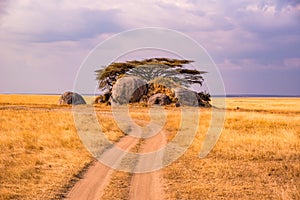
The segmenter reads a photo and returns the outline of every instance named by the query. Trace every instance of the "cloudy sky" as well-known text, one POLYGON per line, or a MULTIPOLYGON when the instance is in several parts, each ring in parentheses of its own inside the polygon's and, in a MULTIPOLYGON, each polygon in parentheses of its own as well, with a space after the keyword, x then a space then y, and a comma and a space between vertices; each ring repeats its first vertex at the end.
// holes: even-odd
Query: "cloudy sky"
MULTIPOLYGON (((131 29, 147 27, 160 27, 175 30, 183 33, 195 40, 205 48, 219 68, 225 84, 227 94, 265 94, 288 95, 300 95, 300 0, 248 0, 208 1, 185 0, 128 1, 112 0, 74 0, 16 0, 12 1, 0 0, 0 93, 60 93, 67 90, 72 90, 74 82, 78 69, 91 50, 98 44, 118 33, 131 29)), ((94 79, 93 74, 90 79, 94 79)))

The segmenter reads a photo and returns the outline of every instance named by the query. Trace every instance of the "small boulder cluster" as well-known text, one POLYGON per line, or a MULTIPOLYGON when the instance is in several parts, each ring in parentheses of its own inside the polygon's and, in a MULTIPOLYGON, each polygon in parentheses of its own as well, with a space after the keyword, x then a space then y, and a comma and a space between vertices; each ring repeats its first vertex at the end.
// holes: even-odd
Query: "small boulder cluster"
POLYGON ((58 103, 60 105, 75 105, 86 104, 86 102, 82 96, 77 93, 72 92, 68 91, 69 92, 66 92, 60 96, 58 103))

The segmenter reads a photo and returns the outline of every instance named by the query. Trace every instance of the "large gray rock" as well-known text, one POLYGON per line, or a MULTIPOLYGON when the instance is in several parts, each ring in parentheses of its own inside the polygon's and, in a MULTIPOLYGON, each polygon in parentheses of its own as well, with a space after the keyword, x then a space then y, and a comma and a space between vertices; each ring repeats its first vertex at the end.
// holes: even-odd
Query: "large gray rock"
POLYGON ((180 105, 193 106, 199 106, 198 98, 196 93, 188 89, 180 87, 174 89, 175 95, 175 96, 178 100, 180 104, 180 105))
POLYGON ((67 104, 79 105, 80 104, 86 104, 86 103, 82 96, 76 93, 68 91, 69 92, 66 92, 62 95, 61 96, 59 99, 59 103, 60 105, 67 104))
POLYGON ((171 99, 165 94, 160 93, 156 94, 150 97, 148 101, 148 104, 151 105, 155 104, 160 105, 169 105, 171 103, 171 99))
POLYGON ((112 103, 123 104, 139 102, 143 95, 147 94, 147 83, 144 79, 134 76, 125 76, 125 77, 118 79, 114 85, 112 89, 112 94, 111 99, 112 103))

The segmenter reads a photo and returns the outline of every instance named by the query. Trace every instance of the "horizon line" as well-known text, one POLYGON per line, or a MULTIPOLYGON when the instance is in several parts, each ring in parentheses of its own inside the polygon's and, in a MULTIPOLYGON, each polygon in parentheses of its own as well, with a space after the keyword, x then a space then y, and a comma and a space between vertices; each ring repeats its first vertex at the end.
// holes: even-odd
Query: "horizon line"
MULTIPOLYGON (((293 95, 287 94, 265 94, 247 93, 231 93, 233 94, 228 94, 222 95, 224 94, 219 94, 211 95, 211 97, 300 97, 300 94, 293 95)), ((18 92, 3 92, 5 93, 0 93, 2 95, 62 95, 62 93, 36 93, 26 92, 22 93, 18 92)), ((97 96, 101 94, 99 93, 95 94, 89 93, 84 93, 80 95, 87 96, 97 96)))

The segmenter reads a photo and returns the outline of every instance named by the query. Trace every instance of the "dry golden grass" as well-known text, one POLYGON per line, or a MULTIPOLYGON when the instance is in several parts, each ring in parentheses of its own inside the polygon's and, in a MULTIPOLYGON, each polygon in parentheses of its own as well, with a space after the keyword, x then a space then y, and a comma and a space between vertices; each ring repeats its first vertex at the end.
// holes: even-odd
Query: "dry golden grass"
POLYGON ((121 199, 123 200, 128 199, 128 195, 130 191, 130 184, 132 175, 128 173, 120 171, 115 171, 113 174, 112 178, 110 181, 109 185, 105 188, 104 193, 100 198, 102 200, 121 199))
POLYGON ((59 198, 64 189, 72 180, 76 180, 77 175, 92 159, 81 143, 77 136, 70 107, 64 106, 60 108, 52 104, 56 104, 58 97, 50 96, 4 95, 0 95, 0 129, 1 133, 0 144, 0 199, 44 199, 59 198), (41 104, 46 101, 46 105, 41 104))
POLYGON ((97 116, 101 129, 108 139, 109 140, 114 143, 119 141, 119 139, 125 135, 118 127, 116 123, 113 118, 113 116, 109 115, 103 115, 102 112, 97 112, 97 116))
MULTIPOLYGON (((204 136, 209 126, 211 115, 211 109, 201 109, 201 117, 197 134, 192 145, 182 157, 164 169, 163 173, 166 198, 171 199, 300 199, 300 98, 233 98, 227 100, 226 120, 220 139, 211 153, 204 159, 198 158, 204 136)), ((0 95, 0 129, 1 133, 0 144, 0 199, 47 199, 58 198, 70 181, 76 179, 76 175, 92 159, 81 143, 75 128, 70 106, 57 106, 58 96, 24 95, 0 95)), ((96 105, 95 109, 102 128, 110 140, 115 142, 125 135, 117 127, 110 113, 110 107, 96 105)), ((116 172, 112 178, 111 183, 105 191, 104 198, 115 197, 126 199, 131 175, 121 172, 116 172)), ((180 118, 180 108, 167 107, 167 122, 163 130, 169 133, 168 142, 172 139, 179 128, 180 118)), ((130 107, 130 115, 139 125, 146 125, 139 120, 150 121, 149 109, 141 107, 130 107)))
POLYGON ((57 105, 58 103, 59 96, 57 95, 25 95, 11 94, 8 94, 4 95, 0 95, 0 104, 3 105, 7 105, 11 104, 14 105, 39 104, 46 105, 53 104, 57 105))
MULTIPOLYGON (((61 198, 72 183, 77 180, 80 172, 86 166, 93 160, 90 155, 81 142, 77 134, 72 113, 72 107, 67 105, 56 105, 60 96, 54 95, 0 95, 0 130, 1 134, 0 143, 0 199, 52 199, 61 198)), ((121 137, 125 134, 120 131, 113 120, 111 115, 102 115, 103 112, 110 112, 110 108, 106 106, 95 106, 98 119, 101 123, 101 127, 108 139, 115 143, 121 137)), ((92 97, 85 97, 87 102, 92 102, 92 97)))
POLYGON ((228 98, 226 101, 226 105, 227 109, 236 109, 237 107, 241 110, 250 111, 262 112, 267 111, 267 112, 286 113, 293 113, 300 114, 300 109, 299 98, 228 98))
POLYGON ((203 113, 198 134, 193 143, 185 155, 165 169, 164 177, 168 199, 300 199, 300 193, 300 120, 299 111, 300 99, 227 99, 228 107, 236 107, 236 105, 245 109, 233 110, 228 110, 224 128, 221 136, 217 144, 211 153, 205 159, 199 159, 198 154, 200 150, 203 139, 203 135, 209 126, 210 114, 208 110, 203 113))

